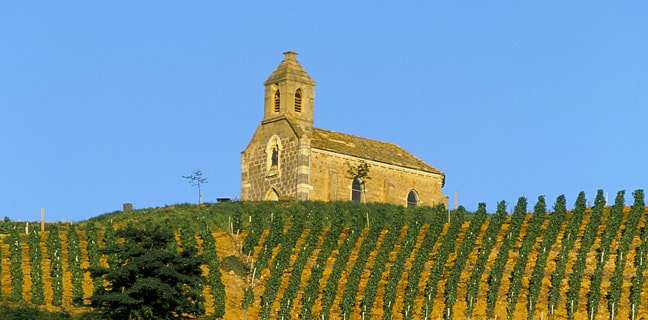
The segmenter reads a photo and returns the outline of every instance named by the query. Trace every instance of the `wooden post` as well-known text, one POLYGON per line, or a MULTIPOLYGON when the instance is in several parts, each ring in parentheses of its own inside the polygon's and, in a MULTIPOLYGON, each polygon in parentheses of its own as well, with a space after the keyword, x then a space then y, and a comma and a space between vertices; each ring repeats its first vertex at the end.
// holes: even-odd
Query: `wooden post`
POLYGON ((44 232, 45 230, 45 224, 44 219, 45 215, 44 214, 44 208, 41 208, 41 232, 44 232))

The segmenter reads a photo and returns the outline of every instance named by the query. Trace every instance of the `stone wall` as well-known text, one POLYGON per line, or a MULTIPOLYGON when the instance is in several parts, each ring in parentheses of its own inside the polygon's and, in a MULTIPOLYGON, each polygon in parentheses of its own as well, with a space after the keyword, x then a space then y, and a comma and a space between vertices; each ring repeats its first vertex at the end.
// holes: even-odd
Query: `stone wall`
POLYGON ((274 187, 280 199, 295 199, 297 190, 297 166, 299 153, 298 149, 299 141, 292 127, 286 119, 277 119, 273 121, 265 122, 259 126, 248 146, 242 153, 241 158, 242 175, 241 180, 241 200, 257 201, 266 199, 267 194, 274 187), (268 143, 274 136, 280 138, 280 149, 278 155, 278 172, 268 172, 268 166, 269 157, 267 151, 268 143))
MULTIPOLYGON (((382 202, 406 206, 408 193, 414 189, 419 197, 419 205, 430 205, 443 204, 447 206, 448 199, 441 191, 443 180, 441 175, 419 171, 371 161, 366 161, 371 165, 369 175, 370 179, 365 182, 366 196, 366 202, 382 202)), ((360 159, 323 150, 311 149, 311 160, 310 183, 313 187, 309 199, 326 201, 335 200, 351 200, 351 188, 352 180, 346 177, 349 165, 354 166, 359 164, 360 159)))

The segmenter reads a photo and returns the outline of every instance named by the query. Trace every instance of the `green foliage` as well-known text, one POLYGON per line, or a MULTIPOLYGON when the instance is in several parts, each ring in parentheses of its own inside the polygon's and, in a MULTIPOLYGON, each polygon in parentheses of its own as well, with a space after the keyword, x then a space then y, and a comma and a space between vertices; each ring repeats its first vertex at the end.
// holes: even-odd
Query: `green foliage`
POLYGON ((352 269, 347 278, 347 282, 340 302, 340 306, 342 311, 342 318, 349 318, 353 312, 352 309, 356 305, 358 289, 362 273, 365 268, 369 256, 376 246, 379 236, 385 225, 384 211, 378 210, 371 214, 371 224, 361 244, 359 251, 352 269))
MULTIPOLYGON (((3 281, 0 281, 0 300, 4 299, 3 298, 2 289, 2 284, 1 282, 3 281)), ((2 263, 0 263, 0 278, 2 275, 2 263)), ((0 257, 2 257, 3 256, 2 252, 2 248, 0 245, 0 257)))
MULTIPOLYGON (((551 273, 551 287, 548 298, 549 302, 548 306, 550 314, 553 314, 557 305, 562 286, 561 283, 565 276, 565 270, 568 259, 568 254, 573 247, 577 237, 578 230, 585 212, 586 200, 584 192, 580 192, 576 202, 575 207, 565 229, 561 242, 562 246, 557 258, 555 270, 551 273)), ((573 309, 571 301, 568 309, 568 313, 574 313, 569 309, 573 309)))
POLYGON ((23 283, 22 260, 22 251, 20 243, 20 237, 18 227, 18 225, 14 224, 9 237, 10 247, 10 260, 11 282, 12 287, 10 299, 14 301, 22 300, 23 283))
POLYGON ((497 210, 494 216, 491 217, 486 232, 481 240, 482 247, 479 251, 479 255, 471 273, 467 288, 466 302, 467 306, 465 313, 468 318, 472 317, 472 313, 477 299, 479 286, 488 258, 492 249, 496 243, 498 235, 502 226, 507 219, 506 204, 504 201, 500 201, 497 206, 497 210))
POLYGON ((434 208, 433 220, 428 224, 428 228, 422 241, 420 249, 416 251, 415 256, 408 274, 407 284, 405 290, 404 304, 401 313, 405 319, 412 319, 414 315, 414 301, 418 293, 418 289, 425 262, 428 261, 429 255, 438 239, 444 225, 446 211, 444 206, 441 205, 434 208))
POLYGON ((619 191, 616 196, 615 203, 611 210, 607 220, 605 232, 603 234, 599 248, 599 253, 595 270, 591 277, 590 290, 588 296, 588 310, 589 316, 595 316, 600 305, 599 302, 601 295, 600 290, 603 278, 603 269, 606 262, 609 257, 609 253, 612 242, 615 237, 623 219, 624 196, 625 192, 623 191, 619 191))
POLYGON ((497 302, 498 293, 505 266, 509 258, 509 251, 514 247, 519 235, 521 227, 527 212, 527 201, 525 197, 520 197, 515 207, 514 212, 511 218, 509 228, 508 228, 490 274, 488 281, 489 287, 487 295, 487 317, 494 318, 494 308, 497 302))
POLYGON ((243 262, 239 257, 232 255, 230 256, 224 257, 220 263, 220 267, 227 272, 232 271, 238 276, 241 277, 248 275, 250 271, 248 265, 243 262))
POLYGON ((320 318, 329 319, 330 317, 329 313, 335 299, 338 285, 343 271, 346 267, 352 251, 362 232, 363 213, 356 211, 345 211, 344 214, 351 216, 352 225, 347 231, 347 236, 344 241, 339 247, 338 253, 327 282, 323 292, 322 305, 322 313, 320 314, 320 318))
MULTIPOLYGON (((396 302, 397 292, 396 292, 398 284, 405 269, 405 264, 406 260, 410 255, 414 248, 422 225, 421 220, 415 216, 415 219, 410 221, 407 227, 407 232, 400 242, 400 246, 387 278, 387 283, 385 286, 385 293, 383 297, 383 319, 393 319, 393 306, 396 302)), ((458 212, 455 219, 463 219, 459 216, 463 212, 458 212)))
POLYGON ((254 263, 253 267, 253 276, 255 279, 259 279, 263 270, 267 268, 269 262, 272 257, 273 249, 280 244, 283 238, 283 218, 281 214, 271 213, 269 217, 270 221, 270 230, 268 234, 265 238, 260 252, 257 257, 257 259, 254 263))
POLYGON ((244 293, 244 297, 242 303, 242 307, 245 311, 246 310, 254 303, 254 295, 253 290, 251 286, 249 286, 245 289, 244 293))
POLYGON ((247 235, 245 238, 243 246, 243 253, 249 256, 253 255, 254 247, 257 246, 263 232, 264 228, 261 216, 257 211, 254 211, 250 217, 249 216, 250 224, 247 235))
POLYGON ((385 215, 393 215, 394 219, 390 225, 387 233, 384 237, 376 256, 374 263, 371 269, 369 278, 365 287, 364 294, 361 303, 361 311, 366 318, 372 318, 371 310, 377 297, 378 287, 384 271, 389 260, 389 255, 399 237, 401 230, 404 225, 403 213, 402 210, 397 211, 393 211, 388 211, 385 215))
POLYGON ((209 286, 210 284, 211 293, 214 298, 214 316, 217 318, 222 318, 225 313, 225 304, 226 296, 225 287, 222 281, 222 275, 220 271, 218 258, 216 250, 216 242, 209 228, 207 228, 199 235, 203 240, 203 257, 207 264, 209 271, 207 277, 209 286))
POLYGON ((303 291, 302 300, 302 309, 299 315, 304 319, 311 319, 312 316, 311 311, 319 292, 319 281, 323 275, 325 264, 332 251, 339 247, 337 243, 344 226, 344 217, 341 210, 336 214, 329 230, 326 234, 325 238, 319 253, 316 259, 316 265, 311 270, 311 275, 303 291))
POLYGON ((536 242, 536 239, 540 233, 542 225, 545 219, 546 211, 546 204, 543 196, 540 196, 534 208, 534 212, 528 224, 527 231, 525 235, 519 251, 518 257, 515 263, 511 278, 508 294, 507 315, 508 319, 512 319, 515 311, 515 307, 518 299, 518 295, 522 287, 522 278, 525 273, 525 269, 527 264, 529 254, 536 242))
MULTIPOLYGON (((104 231, 103 242, 103 248, 113 245, 117 243, 117 239, 115 235, 115 232, 114 225, 111 223, 105 227, 104 231)), ((107 261, 109 266, 112 267, 117 265, 117 254, 115 253, 108 253, 107 256, 107 261)))
POLYGON ((53 224, 49 226, 49 234, 46 241, 47 251, 50 261, 50 274, 52 281, 51 285, 53 293, 52 299, 52 303, 54 306, 58 306, 62 305, 63 288, 62 247, 60 238, 58 225, 53 224))
POLYGON ((92 275, 103 279, 107 283, 95 291, 91 299, 93 307, 108 319, 156 319, 189 318, 204 313, 204 300, 201 290, 204 280, 200 266, 204 262, 195 248, 186 247, 180 252, 174 250, 175 236, 172 231, 159 226, 143 229, 128 226, 115 232, 116 239, 122 239, 107 244, 102 253, 115 256, 114 264, 109 267, 89 268, 92 275))
POLYGON ((587 254, 590 250, 596 238, 603 213, 605 202, 603 190, 598 190, 595 200, 595 205, 591 213, 590 218, 585 228, 585 232, 581 241, 580 247, 577 253, 577 257, 573 267, 573 271, 568 281, 569 287, 567 294, 567 307, 569 319, 573 319, 575 312, 578 308, 578 304, 580 299, 580 290, 583 274, 586 267, 587 266, 586 261, 587 254))
POLYGON ((292 301, 295 299, 300 289, 301 277, 306 264, 312 253, 318 244, 318 239, 323 229, 322 220, 318 218, 313 218, 313 216, 309 214, 313 222, 310 229, 304 244, 300 248, 298 254, 291 271, 287 286, 283 293, 283 297, 280 302, 279 319, 290 319, 293 313, 291 312, 293 305, 292 301))
MULTIPOLYGON (((448 319, 453 318, 452 310, 457 298, 457 287, 459 283, 461 274, 465 266, 470 254, 474 249, 476 239, 483 225, 487 218, 486 207, 485 203, 479 203, 477 212, 472 220, 459 249, 447 281, 445 288, 445 294, 446 312, 444 312, 445 318, 448 319)), ((463 216, 465 210, 463 207, 459 207, 459 210, 463 216)))
POLYGON ((280 250, 275 256, 273 260, 273 264, 270 270, 270 276, 265 285, 260 314, 260 319, 269 319, 272 307, 280 286, 283 274, 288 269, 290 262, 290 258, 293 249, 296 245, 298 239, 304 230, 304 218, 298 210, 293 210, 290 218, 293 222, 291 226, 283 237, 284 240, 281 244, 280 250))
POLYGON ((70 224, 68 228, 68 265, 70 270, 72 283, 72 303, 77 306, 83 305, 83 299, 84 295, 83 286, 83 271, 81 267, 82 258, 81 253, 80 241, 74 224, 70 224))
POLYGON ((240 206, 236 208, 235 207, 232 213, 232 224, 231 229, 230 231, 235 234, 238 234, 242 229, 242 214, 240 206))
MULTIPOLYGON (((101 255, 99 251, 99 240, 98 242, 96 223, 88 223, 86 226, 87 246, 87 250, 90 268, 96 268, 100 267, 100 263, 101 255)), ((102 284, 102 279, 98 277, 93 279, 93 292, 99 288, 102 284)))
MULTIPOLYGON (((644 279, 643 273, 646 267, 646 255, 648 252, 648 222, 644 216, 644 226, 641 230, 640 237, 641 241, 639 246, 636 249, 636 253, 634 263, 636 270, 635 277, 632 278, 632 285, 630 291, 630 296, 631 312, 633 312, 630 317, 634 319, 641 302, 641 296, 644 279)), ((634 192, 635 201, 632 210, 635 210, 645 212, 644 191, 640 189, 634 192)))
POLYGON ((352 180, 357 179, 361 186, 364 188, 365 182, 371 178, 369 175, 371 165, 363 160, 360 160, 358 166, 353 166, 347 163, 348 169, 345 177, 352 180))
POLYGON ((438 283, 441 279, 446 278, 445 272, 445 265, 451 253, 453 253, 456 244, 456 240, 461 230, 464 220, 464 216, 458 210, 455 218, 451 220, 450 224, 439 248, 433 264, 425 287, 423 308, 421 312, 424 316, 426 318, 430 317, 433 305, 438 289, 438 283))
POLYGON ((622 292, 623 276, 627 253, 629 249, 645 207, 642 190, 638 190, 633 193, 634 197, 634 203, 627 218, 624 223, 625 227, 622 234, 617 256, 615 268, 609 289, 608 309, 611 314, 618 314, 618 308, 622 292))
POLYGON ((29 254, 31 262, 31 278, 32 282, 31 291, 32 291, 31 302, 36 305, 42 305, 45 303, 42 273, 42 259, 43 257, 40 245, 41 239, 39 232, 35 228, 31 228, 28 242, 29 248, 29 254))
POLYGON ((550 220, 545 231, 537 259, 529 281, 529 293, 527 301, 528 315, 528 319, 532 319, 536 306, 536 304, 542 284, 542 280, 544 275, 546 264, 551 248, 556 241, 561 227, 566 215, 566 200, 564 195, 559 195, 556 201, 553 214, 551 215, 550 220))
MULTIPOLYGON (((41 310, 35 307, 23 305, 15 306, 5 305, 1 305, 0 310, 1 320, 72 320, 73 318, 69 313, 63 312, 49 312, 41 310)), ((91 319, 84 318, 84 320, 89 320, 91 319)))

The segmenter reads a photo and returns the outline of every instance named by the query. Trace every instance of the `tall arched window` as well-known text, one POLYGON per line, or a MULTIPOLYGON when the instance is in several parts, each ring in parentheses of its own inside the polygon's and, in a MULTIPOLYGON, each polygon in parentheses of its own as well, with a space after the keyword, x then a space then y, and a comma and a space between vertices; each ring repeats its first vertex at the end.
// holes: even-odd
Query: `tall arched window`
POLYGON ((295 93, 295 103, 294 108, 295 112, 301 112, 302 108, 302 100, 301 89, 297 89, 297 90, 295 93))
POLYGON ((360 182, 358 178, 356 178, 358 177, 354 178, 352 185, 352 201, 356 201, 360 202, 361 201, 361 197, 362 191, 360 182))
POLYGON ((279 112, 280 110, 280 92, 278 89, 275 91, 274 100, 274 112, 279 112))
POLYGON ((407 207, 413 207, 417 206, 418 202, 419 202, 418 197, 418 195, 415 190, 411 190, 408 194, 407 199, 407 207))

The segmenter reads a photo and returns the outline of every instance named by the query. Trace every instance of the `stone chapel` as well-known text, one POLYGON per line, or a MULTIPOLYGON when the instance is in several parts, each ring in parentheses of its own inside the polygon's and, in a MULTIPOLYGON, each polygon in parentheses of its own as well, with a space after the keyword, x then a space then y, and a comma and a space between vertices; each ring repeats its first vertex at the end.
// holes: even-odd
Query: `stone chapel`
POLYGON ((315 82, 296 59, 297 52, 284 52, 284 59, 265 82, 264 116, 246 148, 241 152, 241 201, 275 200, 319 200, 323 201, 344 200, 391 203, 406 206, 447 204, 447 196, 442 193, 445 177, 444 173, 404 150, 398 145, 317 128, 313 128, 314 112, 315 82), (350 166, 356 166, 363 162, 370 164, 369 179, 365 179, 363 191, 359 180, 350 178, 347 172, 350 166))

